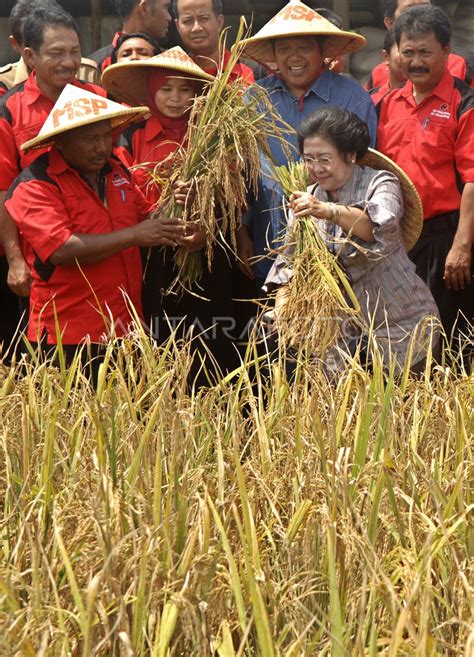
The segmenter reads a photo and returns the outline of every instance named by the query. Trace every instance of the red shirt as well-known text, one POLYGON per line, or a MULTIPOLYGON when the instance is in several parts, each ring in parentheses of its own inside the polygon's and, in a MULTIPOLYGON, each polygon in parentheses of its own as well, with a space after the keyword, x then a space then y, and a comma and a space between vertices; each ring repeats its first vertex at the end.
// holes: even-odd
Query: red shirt
POLYGON ((377 148, 396 162, 409 176, 415 185, 422 199, 425 219, 459 209, 463 184, 474 181, 474 91, 462 81, 454 77, 446 70, 433 93, 417 106, 413 97, 413 86, 409 81, 400 89, 394 90, 381 101, 377 140, 377 148))
MULTIPOLYGON (((474 87, 474 81, 469 78, 466 60, 462 57, 453 53, 449 53, 447 67, 450 73, 455 77, 457 77, 474 87)), ((381 62, 373 69, 368 81, 366 88, 369 90, 383 85, 389 81, 389 74, 385 62, 381 62)))
POLYGON ((382 85, 369 90, 369 94, 371 97, 376 107, 379 105, 382 100, 391 90, 388 81, 382 85))
POLYGON ((103 234, 134 225, 149 213, 151 206, 132 182, 128 172, 118 160, 112 157, 103 172, 104 194, 107 206, 76 170, 70 167, 55 148, 36 160, 19 176, 9 191, 6 207, 21 231, 28 247, 24 254, 33 276, 30 300, 29 340, 38 340, 46 330, 48 343, 56 344, 55 312, 64 344, 78 344, 87 336, 96 343, 113 328, 117 336, 125 334, 131 319, 125 294, 140 315, 142 271, 139 247, 131 247, 94 264, 55 266, 49 261, 50 256, 75 233, 103 234))
POLYGON ((150 173, 156 164, 160 163, 176 150, 181 142, 178 135, 174 135, 165 130, 156 116, 152 115, 148 120, 134 125, 127 129, 119 138, 115 152, 124 164, 128 167, 134 167, 143 163, 143 167, 132 168, 132 178, 151 204, 156 204, 160 196, 160 188, 151 178, 150 173))
MULTIPOLYGON (((54 106, 54 102, 40 90, 36 82, 36 77, 34 71, 23 84, 17 85, 0 98, 0 191, 6 191, 20 172, 42 153, 46 149, 34 149, 25 155, 21 150, 21 145, 32 138, 36 137, 54 106)), ((73 79, 70 84, 105 97, 105 92, 102 88, 92 84, 73 79)))

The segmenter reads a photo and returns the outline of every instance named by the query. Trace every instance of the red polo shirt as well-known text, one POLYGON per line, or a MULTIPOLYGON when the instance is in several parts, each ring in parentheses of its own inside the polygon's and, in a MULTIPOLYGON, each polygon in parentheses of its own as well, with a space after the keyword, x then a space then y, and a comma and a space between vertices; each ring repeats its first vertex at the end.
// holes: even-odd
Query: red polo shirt
POLYGON ((120 160, 128 167, 133 167, 132 174, 134 182, 140 189, 150 203, 156 204, 160 196, 160 189, 153 181, 150 174, 156 164, 162 162, 177 149, 185 133, 183 132, 181 137, 177 134, 172 134, 164 129, 157 117, 152 115, 149 119, 144 122, 138 123, 130 127, 119 137, 115 151, 120 160), (144 167, 136 166, 144 163, 144 167))
MULTIPOLYGON (((468 69, 466 61, 463 57, 453 53, 449 53, 447 67, 450 73, 474 87, 474 80, 469 79, 468 73, 468 69)), ((389 81, 389 74, 385 62, 381 62, 373 69, 367 83, 367 89, 370 90, 373 88, 380 87, 389 81)))
POLYGON ((50 263, 49 257, 75 233, 102 234, 135 225, 149 213, 151 206, 132 182, 128 172, 118 160, 112 157, 103 172, 105 204, 76 170, 70 167, 55 148, 34 161, 17 179, 9 191, 6 207, 26 240, 25 258, 32 271, 33 278, 30 300, 29 340, 38 340, 46 331, 49 344, 56 344, 55 313, 61 330, 63 344, 78 344, 88 336, 95 342, 114 328, 115 335, 124 335, 131 320, 126 295, 140 315, 142 271, 139 247, 131 247, 94 264, 55 266, 50 263))
MULTIPOLYGON (((54 102, 40 90, 36 82, 36 76, 33 71, 24 83, 14 87, 0 98, 0 190, 6 192, 20 171, 29 165, 43 150, 34 149, 25 155, 21 150, 21 145, 32 138, 36 137, 54 106, 54 102)), ((102 88, 92 84, 73 79, 70 84, 105 97, 105 92, 102 88)))
POLYGON ((390 87, 388 81, 387 83, 369 90, 369 94, 377 108, 382 100, 390 91, 390 87))
POLYGON ((396 162, 409 176, 415 185, 422 199, 425 219, 459 209, 463 184, 474 181, 474 92, 472 88, 453 76, 446 70, 437 86, 430 96, 417 105, 413 97, 413 85, 408 81, 403 88, 393 91, 381 101, 377 141, 377 148, 396 162))

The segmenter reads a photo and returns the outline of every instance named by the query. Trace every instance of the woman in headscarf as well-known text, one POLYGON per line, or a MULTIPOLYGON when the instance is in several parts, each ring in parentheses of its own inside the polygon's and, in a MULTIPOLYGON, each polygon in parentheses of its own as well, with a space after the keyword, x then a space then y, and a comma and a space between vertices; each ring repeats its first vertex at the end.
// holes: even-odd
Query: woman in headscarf
MULTIPOLYGON (((157 204, 162 190, 151 175, 157 164, 166 161, 171 169, 173 165, 172 153, 183 146, 194 97, 202 92, 204 83, 213 79, 196 65, 180 48, 176 47, 150 59, 113 65, 104 71, 103 84, 114 96, 130 103, 139 101, 150 108, 150 118, 122 134, 118 144, 117 155, 132 169, 135 180, 150 201, 157 204)), ((193 377, 201 384, 207 382, 209 373, 213 379, 222 372, 230 371, 238 364, 237 355, 231 336, 233 324, 231 270, 230 260, 224 245, 216 243, 211 269, 205 264, 198 294, 178 288, 172 289, 177 272, 174 266, 175 251, 171 248, 148 249, 143 252, 144 265, 143 304, 145 319, 153 337, 160 343, 167 339, 174 329, 178 329, 178 337, 196 337, 194 346, 206 362, 207 375, 200 366, 200 359, 195 359, 193 377)), ((180 240, 179 245, 191 252, 204 248, 206 235, 195 225, 189 224, 189 234, 180 240)), ((189 203, 194 193, 189 184, 181 183, 175 191, 175 200, 182 205, 189 203)))

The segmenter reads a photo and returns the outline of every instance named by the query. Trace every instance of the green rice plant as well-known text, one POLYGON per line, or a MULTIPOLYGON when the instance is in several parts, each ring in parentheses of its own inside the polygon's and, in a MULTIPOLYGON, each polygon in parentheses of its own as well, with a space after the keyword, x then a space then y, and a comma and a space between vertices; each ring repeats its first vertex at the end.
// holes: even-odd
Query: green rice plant
POLYGON ((111 345, 95 388, 78 368, 75 372, 39 354, 28 355, 11 369, 0 365, 0 655, 91 656, 247 657, 336 655, 373 656, 470 655, 474 615, 472 534, 474 509, 472 493, 473 378, 431 363, 419 378, 376 365, 371 373, 354 357, 337 380, 329 381, 317 362, 302 355, 293 381, 287 380, 282 362, 261 360, 252 344, 241 367, 215 386, 193 392, 185 385, 190 356, 185 344, 173 340, 159 349, 138 328, 134 336, 111 345))

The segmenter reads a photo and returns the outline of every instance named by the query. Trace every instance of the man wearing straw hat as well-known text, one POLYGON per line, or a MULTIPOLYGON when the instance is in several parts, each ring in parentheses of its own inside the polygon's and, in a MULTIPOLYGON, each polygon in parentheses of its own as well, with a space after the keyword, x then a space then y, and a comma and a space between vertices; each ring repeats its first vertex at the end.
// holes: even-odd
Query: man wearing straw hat
POLYGON ((106 336, 120 336, 126 333, 135 309, 137 318, 141 315, 141 269, 140 246, 163 245, 175 246, 178 239, 185 234, 179 219, 149 218, 150 205, 130 179, 127 169, 111 155, 113 143, 112 131, 143 115, 149 110, 145 107, 127 107, 69 84, 63 91, 37 137, 22 145, 24 151, 52 147, 21 173, 9 191, 6 207, 24 237, 24 253, 32 275, 28 337, 31 341, 54 346, 60 339, 70 356, 84 340, 96 345, 106 336))
POLYGON ((468 336, 474 322, 474 296, 471 283, 474 270, 472 247, 474 236, 474 93, 471 87, 451 75, 447 67, 450 44, 451 29, 448 17, 439 7, 421 5, 406 9, 395 24, 395 37, 399 47, 401 68, 408 81, 403 88, 395 90, 382 100, 379 117, 378 148, 396 162, 410 176, 422 199, 425 220, 420 239, 410 253, 418 274, 428 285, 439 308, 442 324, 448 340, 463 333, 468 336))
MULTIPOLYGON (((356 81, 332 72, 325 64, 325 60, 339 57, 343 54, 361 49, 365 43, 365 38, 354 33, 342 31, 298 0, 292 0, 269 21, 256 35, 244 41, 244 55, 277 68, 278 74, 267 77, 257 83, 268 91, 272 105, 286 127, 286 136, 290 153, 285 152, 280 140, 272 139, 270 145, 273 157, 277 165, 285 165, 289 160, 297 160, 296 131, 304 118, 321 106, 334 105, 350 110, 367 123, 373 144, 375 140, 377 119, 374 106, 369 95, 356 81), (288 130, 288 124, 294 130, 288 130)), ((282 209, 282 190, 272 178, 272 167, 266 159, 262 157, 262 174, 257 198, 251 201, 251 207, 246 219, 248 227, 243 227, 239 234, 239 253, 245 270, 249 276, 255 275, 259 282, 265 278, 271 265, 271 260, 264 255, 273 247, 285 224, 285 219, 282 209), (259 259, 253 266, 253 274, 248 263, 252 250, 259 259)))

